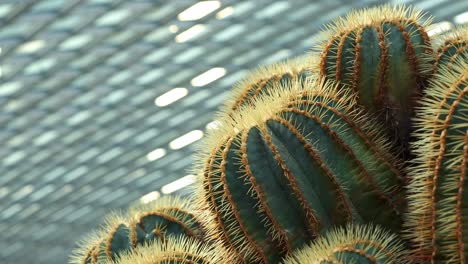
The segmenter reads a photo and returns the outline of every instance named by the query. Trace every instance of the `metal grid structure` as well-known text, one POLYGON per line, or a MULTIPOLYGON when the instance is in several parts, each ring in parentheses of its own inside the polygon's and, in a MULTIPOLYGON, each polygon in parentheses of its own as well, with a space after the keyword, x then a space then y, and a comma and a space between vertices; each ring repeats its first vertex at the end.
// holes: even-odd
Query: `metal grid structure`
MULTIPOLYGON (((355 7, 371 6, 383 2, 334 0, 313 1, 233 0, 212 1, 195 12, 180 14, 197 2, 190 0, 165 1, 151 0, 66 0, 16 1, 0 1, 0 62, 1 66, 0 101, 0 263, 64 263, 78 239, 102 223, 102 217, 112 209, 125 208, 136 200, 156 198, 163 186, 187 175, 194 149, 190 142, 199 139, 232 85, 246 74, 248 69, 305 53, 313 44, 313 40, 321 25, 355 7), (177 101, 165 106, 167 101, 155 106, 155 99, 171 90, 177 101)), ((412 4, 436 16, 436 21, 448 21, 454 24, 467 22, 468 2, 463 0, 400 1, 412 4)), ((178 182, 183 185, 190 183, 191 175, 178 182)), ((174 190, 166 186, 166 193, 174 190)))

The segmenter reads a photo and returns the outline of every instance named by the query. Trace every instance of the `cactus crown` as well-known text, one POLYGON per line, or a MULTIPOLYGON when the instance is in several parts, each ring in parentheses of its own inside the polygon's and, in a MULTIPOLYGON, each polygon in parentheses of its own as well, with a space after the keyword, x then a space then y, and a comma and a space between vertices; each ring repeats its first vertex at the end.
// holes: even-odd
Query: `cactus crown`
POLYGON ((236 263, 236 260, 232 253, 225 249, 218 243, 206 244, 194 239, 180 236, 168 238, 165 242, 157 241, 148 244, 141 247, 137 250, 132 252, 128 252, 120 257, 114 262, 109 261, 108 264, 176 264, 191 263, 206 264, 229 263, 236 263))
MULTIPOLYGON (((344 17, 340 17, 329 24, 325 26, 325 28, 318 40, 323 40, 327 41, 335 37, 344 32, 349 32, 359 28, 372 27, 380 26, 382 23, 389 22, 394 22, 408 24, 417 24, 422 27, 429 26, 432 20, 432 17, 424 18, 426 14, 419 10, 401 5, 397 5, 393 6, 389 4, 366 9, 355 10, 350 12, 344 17)), ((326 43, 322 43, 317 47, 321 52, 326 43)))
POLYGON ((304 80, 312 71, 311 66, 318 64, 317 58, 313 56, 304 56, 265 66, 261 66, 249 74, 246 78, 234 85, 230 95, 226 101, 220 112, 224 114, 234 111, 245 104, 252 103, 252 99, 262 94, 268 94, 270 89, 277 83, 282 82, 284 83, 296 80, 304 80))
POLYGON ((130 226, 132 227, 131 233, 132 241, 135 245, 138 240, 138 233, 144 231, 146 233, 153 233, 153 235, 163 237, 170 234, 183 234, 190 237, 201 238, 202 234, 202 229, 198 220, 195 214, 202 214, 195 209, 190 200, 185 199, 175 196, 164 196, 151 203, 141 205, 136 207, 130 208, 129 212, 132 217, 130 226))
POLYGON ((465 195, 466 182, 464 179, 467 175, 468 143, 467 125, 468 115, 468 79, 468 64, 463 59, 459 59, 453 63, 451 70, 447 65, 441 65, 439 72, 427 90, 417 117, 415 121, 419 128, 415 134, 419 140, 412 145, 418 158, 413 161, 413 165, 410 170, 412 180, 408 187, 409 209, 407 220, 408 237, 415 243, 415 253, 421 259, 434 258, 442 260, 446 263, 459 263, 464 257, 464 252, 468 252, 468 232, 462 222, 468 220, 468 214, 461 208, 466 200, 465 195))
POLYGON ((341 264, 352 263, 379 263, 386 264, 401 263, 399 264, 409 263, 407 253, 396 235, 377 227, 369 225, 355 225, 349 224, 344 228, 337 228, 326 233, 315 241, 309 246, 297 251, 286 258, 285 264, 301 264, 305 263, 312 264, 341 263, 341 264))
POLYGON ((84 240, 79 243, 79 247, 74 253, 69 263, 79 264, 101 263, 107 259, 113 260, 124 252, 129 251, 144 244, 155 240, 159 240, 163 242, 170 236, 183 236, 201 240, 205 234, 198 218, 205 214, 195 209, 190 200, 186 200, 178 197, 169 196, 165 196, 153 202, 131 208, 127 214, 115 212, 106 217, 105 224, 100 231, 87 236, 84 240))
POLYGON ((84 238, 78 242, 78 247, 74 249, 69 259, 69 263, 74 264, 93 264, 98 263, 98 259, 100 259, 100 249, 102 241, 102 234, 99 232, 91 232, 84 238))

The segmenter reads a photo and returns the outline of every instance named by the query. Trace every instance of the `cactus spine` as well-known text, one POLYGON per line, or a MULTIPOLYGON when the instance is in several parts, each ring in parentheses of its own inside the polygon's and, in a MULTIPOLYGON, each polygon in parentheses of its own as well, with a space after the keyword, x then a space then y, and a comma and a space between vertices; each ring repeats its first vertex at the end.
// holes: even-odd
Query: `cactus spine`
POLYGON ((234 255, 223 247, 220 243, 207 244, 203 243, 196 239, 178 236, 179 237, 169 237, 165 242, 157 241, 142 246, 137 250, 123 255, 114 262, 110 261, 106 262, 108 264, 176 264, 190 263, 207 264, 230 263, 237 263, 234 255))
POLYGON ((422 102, 422 107, 416 120, 418 127, 416 134, 419 140, 414 144, 414 149, 418 156, 411 170, 412 181, 408 187, 409 197, 409 208, 407 223, 409 233, 408 237, 412 239, 415 247, 414 254, 424 261, 429 260, 433 263, 464 263, 468 258, 468 197, 465 189, 468 188, 468 184, 465 179, 467 175, 468 145, 468 64, 464 59, 459 59, 453 63, 451 70, 447 65, 440 65, 439 73, 428 89, 422 102))
POLYGON ((464 25, 466 26, 461 26, 443 34, 436 37, 433 41, 436 52, 434 67, 434 71, 436 74, 439 68, 441 64, 446 65, 448 69, 452 69, 453 63, 457 60, 468 60, 468 25, 464 25))
POLYGON ((337 19, 324 34, 325 40, 320 47, 321 56, 320 67, 320 74, 322 78, 338 81, 344 87, 348 87, 358 94, 358 102, 370 112, 380 117, 382 123, 391 128, 392 136, 406 151, 411 129, 410 119, 413 113, 413 109, 421 93, 423 84, 429 76, 431 67, 428 62, 432 59, 432 51, 429 38, 424 28, 430 21, 423 21, 421 12, 401 6, 392 7, 387 5, 353 12, 344 17, 337 19))
POLYGON ((337 228, 327 232, 320 238, 315 241, 311 245, 299 250, 286 258, 284 264, 328 264, 332 263, 337 264, 366 263, 391 264, 398 263, 402 264, 406 263, 410 263, 408 253, 405 249, 397 236, 378 227, 354 225, 349 224, 344 228, 337 228))
POLYGON ((285 83, 297 81, 302 82, 311 74, 311 65, 315 64, 316 57, 304 56, 266 66, 261 66, 251 73, 244 79, 233 87, 230 98, 228 98, 221 112, 225 112, 229 113, 238 109, 245 105, 252 104, 256 97, 267 93, 276 85, 280 83, 287 84, 285 83))
POLYGON ((216 235, 245 258, 245 262, 277 263, 281 257, 318 236, 320 232, 334 225, 342 225, 349 221, 373 221, 399 232, 401 221, 400 213, 404 208, 400 191, 401 179, 395 160, 388 152, 378 127, 372 126, 355 107, 355 98, 346 92, 338 92, 335 87, 308 79, 306 83, 293 82, 284 87, 280 84, 275 86, 269 96, 259 97, 252 106, 247 106, 230 117, 226 117, 218 129, 209 134, 200 148, 201 155, 198 159, 200 188, 198 192, 200 203, 215 215, 211 229, 217 231, 216 235))
POLYGON ((178 197, 166 196, 153 202, 140 206, 129 209, 129 215, 118 214, 114 213, 107 217, 105 227, 100 231, 92 234, 82 242, 72 258, 70 263, 85 264, 104 263, 105 260, 114 260, 124 252, 129 251, 148 243, 157 240, 165 241, 170 236, 180 236, 203 240, 204 232, 201 225, 201 221, 197 218, 203 216, 203 212, 198 212, 191 204, 191 200, 184 200, 178 197), (193 213, 197 213, 197 217, 193 213))

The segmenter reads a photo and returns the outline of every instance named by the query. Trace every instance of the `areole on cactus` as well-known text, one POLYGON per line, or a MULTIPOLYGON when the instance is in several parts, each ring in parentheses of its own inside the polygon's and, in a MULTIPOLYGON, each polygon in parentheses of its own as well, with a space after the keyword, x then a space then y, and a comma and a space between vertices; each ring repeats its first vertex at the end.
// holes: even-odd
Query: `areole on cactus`
POLYGON ((390 154, 380 127, 373 125, 365 114, 356 107, 355 97, 346 91, 338 91, 335 86, 308 79, 306 83, 292 82, 286 85, 277 84, 268 95, 262 96, 255 100, 255 106, 246 106, 232 116, 226 118, 216 131, 209 135, 201 146, 198 162, 199 176, 199 202, 216 216, 210 224, 224 242, 244 257, 246 262, 277 263, 281 257, 317 237, 322 231, 335 225, 342 225, 349 221, 365 222, 373 221, 398 232, 401 226, 401 214, 405 208, 401 190, 402 179, 396 159, 390 154))

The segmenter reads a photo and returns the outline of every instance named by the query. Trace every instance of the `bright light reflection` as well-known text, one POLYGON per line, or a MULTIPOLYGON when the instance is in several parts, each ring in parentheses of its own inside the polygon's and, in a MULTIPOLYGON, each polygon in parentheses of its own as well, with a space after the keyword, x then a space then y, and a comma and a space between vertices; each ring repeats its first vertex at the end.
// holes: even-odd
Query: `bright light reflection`
POLYGON ((175 149, 180 149, 202 138, 203 136, 203 131, 199 130, 194 130, 192 131, 187 133, 175 139, 169 143, 169 147, 172 149, 177 150, 175 149))
POLYGON ((161 196, 159 192, 158 191, 154 191, 145 195, 140 198, 140 202, 146 204, 157 199, 161 196))
POLYGON ((182 43, 180 42, 185 42, 197 36, 202 33, 205 29, 205 25, 200 24, 196 24, 198 25, 195 25, 185 31, 181 33, 175 37, 176 42, 182 43))
POLYGON ((427 32, 429 36, 433 36, 449 30, 454 26, 449 22, 447 21, 442 21, 444 22, 441 22, 430 25, 427 32))
POLYGON ((215 120, 211 122, 206 125, 206 129, 209 130, 216 129, 221 123, 220 121, 216 120, 215 120))
POLYGON ((230 7, 227 7, 223 9, 216 14, 216 18, 219 19, 223 19, 233 14, 234 8, 232 6, 228 6, 230 7))
POLYGON ((178 19, 181 21, 188 21, 197 20, 207 15, 220 7, 221 5, 219 1, 202 1, 195 4, 182 12, 178 15, 178 19))
POLYGON ((148 153, 147 156, 146 156, 149 161, 154 161, 161 158, 166 155, 166 150, 162 148, 158 148, 148 153))
POLYGON ((163 94, 155 99, 155 105, 159 106, 160 107, 166 106, 184 97, 188 94, 188 90, 185 88, 175 88, 163 94))
POLYGON ((27 42, 18 47, 18 53, 33 53, 39 50, 45 46, 45 41, 41 40, 32 40, 34 41, 27 42))
POLYGON ((181 189, 195 182, 195 175, 188 175, 181 178, 166 185, 165 185, 161 188, 161 192, 165 194, 169 194, 181 189))
POLYGON ((170 25, 169 27, 169 31, 172 33, 174 33, 178 32, 179 29, 177 25, 170 25))
POLYGON ((454 22, 458 24, 461 24, 468 23, 468 11, 466 12, 465 12, 455 16, 454 18, 454 22))
POLYGON ((191 80, 192 87, 193 86, 203 86, 208 84, 220 78, 226 74, 226 72, 225 68, 219 67, 215 67, 197 76, 191 80))

